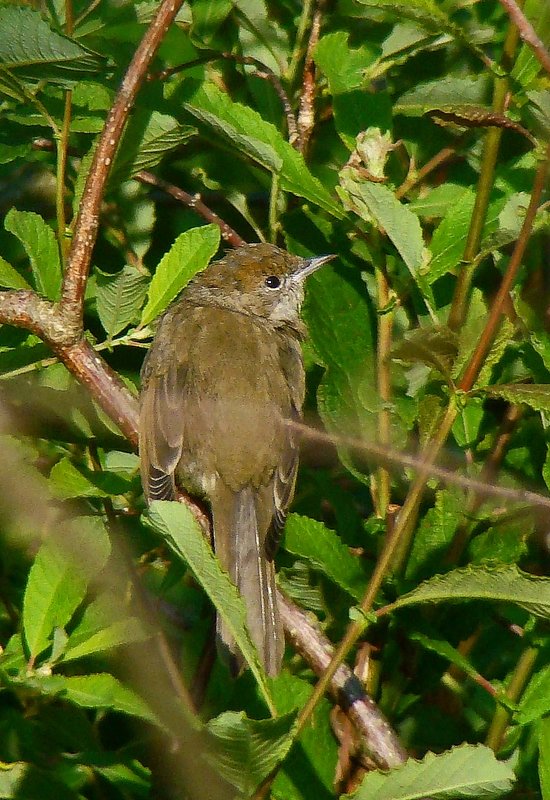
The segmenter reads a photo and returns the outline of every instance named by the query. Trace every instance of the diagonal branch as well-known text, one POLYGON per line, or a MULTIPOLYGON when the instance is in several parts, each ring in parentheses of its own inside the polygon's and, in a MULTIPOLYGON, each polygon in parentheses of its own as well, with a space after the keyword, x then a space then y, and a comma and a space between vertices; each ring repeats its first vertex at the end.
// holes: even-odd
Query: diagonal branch
POLYGON ((158 49, 163 38, 184 0, 163 0, 143 38, 122 81, 113 105, 110 110, 97 146, 87 179, 76 223, 75 231, 64 279, 60 307, 65 319, 68 337, 76 341, 82 333, 82 325, 84 294, 93 249, 97 236, 101 203, 108 176, 122 133, 138 92, 145 78, 147 70, 158 49))
POLYGON ((547 72, 550 73, 550 54, 541 40, 538 36, 533 26, 521 9, 514 0, 500 0, 501 4, 505 9, 512 20, 518 29, 521 38, 533 51, 536 57, 547 72))

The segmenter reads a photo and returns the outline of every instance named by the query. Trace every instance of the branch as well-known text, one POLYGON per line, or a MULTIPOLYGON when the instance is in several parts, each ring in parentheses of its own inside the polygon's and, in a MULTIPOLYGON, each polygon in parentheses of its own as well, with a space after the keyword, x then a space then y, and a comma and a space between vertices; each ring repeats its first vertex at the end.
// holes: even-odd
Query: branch
MULTIPOLYGON (((389 769, 401 765, 407 758, 407 754, 395 733, 372 699, 365 693, 360 682, 347 665, 341 665, 334 675, 330 685, 330 693, 336 702, 342 706, 361 735, 362 744, 370 758, 382 769, 389 769)), ((305 613, 299 609, 283 594, 278 591, 278 602, 281 616, 287 637, 293 646, 304 658, 317 675, 321 675, 330 663, 333 653, 333 649, 326 637, 310 623, 305 613)))
POLYGON ((192 195, 178 187, 157 177, 148 171, 140 171, 133 177, 138 181, 158 188, 195 211, 199 215, 208 222, 218 225, 220 229, 222 238, 233 247, 239 247, 245 244, 245 240, 218 215, 205 205, 198 194, 192 195))
POLYGON ((500 0, 501 4, 505 9, 512 20, 518 29, 521 38, 527 45, 531 47, 536 57, 547 72, 550 73, 550 54, 541 40, 530 22, 526 17, 523 12, 514 0, 500 0))
POLYGON ((321 2, 314 11, 305 60, 298 118, 298 125, 299 139, 297 143, 297 148, 302 154, 306 152, 315 123, 314 104, 316 86, 315 81, 315 64, 313 58, 314 49, 319 39, 322 19, 321 2))
POLYGON ((183 0, 163 0, 141 42, 123 79, 102 131, 87 178, 77 219, 74 236, 64 277, 60 308, 64 316, 68 335, 72 335, 73 341, 77 341, 82 332, 84 294, 92 253, 97 236, 101 203, 109 172, 126 122, 149 66, 156 53, 165 34, 182 4, 183 0))

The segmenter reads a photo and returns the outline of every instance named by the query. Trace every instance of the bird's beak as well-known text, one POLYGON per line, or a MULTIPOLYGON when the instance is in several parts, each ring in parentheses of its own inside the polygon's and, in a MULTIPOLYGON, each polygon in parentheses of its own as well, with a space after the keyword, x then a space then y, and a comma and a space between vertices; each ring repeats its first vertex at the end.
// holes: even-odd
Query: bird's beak
POLYGON ((305 259, 295 273, 293 277, 302 280, 326 263, 336 258, 336 254, 330 254, 311 258, 309 259, 305 259))

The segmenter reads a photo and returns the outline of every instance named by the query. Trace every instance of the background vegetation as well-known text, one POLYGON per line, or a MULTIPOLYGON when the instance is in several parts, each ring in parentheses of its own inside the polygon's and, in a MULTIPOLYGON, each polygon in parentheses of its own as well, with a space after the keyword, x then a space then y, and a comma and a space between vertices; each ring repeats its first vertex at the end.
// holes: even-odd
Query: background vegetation
POLYGON ((337 3, 251 0, 195 0, 191 3, 56 1, 0 4, 0 209, 0 338, 2 466, 0 589, 0 798, 264 797, 304 800, 350 795, 359 798, 550 797, 550 582, 548 578, 549 442, 548 202, 545 196, 550 118, 550 6, 542 0, 526 0, 522 12, 512 0, 341 0, 337 3), (289 646, 282 676, 267 681, 248 640, 241 605, 203 540, 204 515, 191 501, 144 508, 135 449, 139 368, 157 316, 192 276, 226 246, 269 240, 303 256, 335 252, 339 258, 310 278, 304 315, 309 329, 307 432, 296 500, 277 561, 289 646), (213 604, 228 618, 252 668, 233 681, 211 648, 213 604))

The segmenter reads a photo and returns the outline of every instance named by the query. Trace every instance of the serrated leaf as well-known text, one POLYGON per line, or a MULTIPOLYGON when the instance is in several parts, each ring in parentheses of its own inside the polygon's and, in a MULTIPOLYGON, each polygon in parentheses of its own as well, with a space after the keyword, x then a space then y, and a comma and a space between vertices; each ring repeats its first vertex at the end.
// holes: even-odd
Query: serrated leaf
POLYGON ((483 745, 462 745, 440 754, 429 753, 420 761, 410 759, 401 767, 385 773, 374 771, 367 774, 358 790, 346 796, 355 800, 418 800, 429 796, 432 800, 467 800, 498 797, 510 791, 515 779, 514 773, 508 764, 498 761, 491 749, 483 745))
POLYGON ((106 530, 100 519, 83 517, 66 526, 61 535, 55 538, 51 536, 42 545, 30 570, 23 603, 23 628, 26 647, 31 658, 35 659, 49 646, 56 627, 65 627, 84 598, 90 580, 103 566, 109 554, 110 546, 106 530))
POLYGON ((332 580, 358 600, 363 597, 366 584, 366 576, 357 560, 339 538, 335 532, 324 526, 321 522, 292 513, 286 520, 284 535, 284 546, 286 550, 305 559, 308 563, 324 572, 332 580))
POLYGON ((515 603, 530 613, 543 618, 550 618, 550 579, 531 575, 520 570, 514 565, 493 567, 468 567, 454 570, 444 575, 438 575, 424 582, 414 590, 402 596, 391 607, 398 608, 429 602, 453 602, 475 600, 483 600, 507 603, 515 603))
POLYGON ((155 501, 151 505, 144 521, 164 538, 166 542, 189 566, 229 629, 248 664, 269 707, 273 707, 265 675, 260 666, 258 656, 247 629, 245 605, 236 588, 228 576, 222 569, 212 550, 205 540, 202 530, 189 510, 179 502, 155 501))
POLYGON ((131 117, 117 152, 110 178, 111 183, 117 184, 133 176, 141 170, 149 170, 158 165, 164 156, 187 141, 197 133, 196 129, 188 125, 181 125, 174 117, 155 111, 142 110, 138 111, 131 117))
POLYGON ((85 73, 98 72, 105 64, 105 58, 87 49, 74 40, 51 30, 38 11, 26 6, 5 5, 0 8, 0 29, 2 33, 0 40, 0 63, 25 79, 38 80, 49 80, 63 85, 75 82, 85 73))
POLYGON ((516 385, 512 384, 507 385, 503 384, 488 387, 484 387, 483 392, 494 397, 499 397, 511 403, 518 404, 525 404, 537 411, 541 411, 546 413, 550 413, 550 385, 540 384, 521 384, 516 385))
POLYGON ((490 98, 490 91, 491 83, 487 75, 479 77, 471 78, 467 77, 459 78, 452 76, 417 85, 400 97, 394 108, 394 113, 415 116, 422 115, 432 110, 440 108, 448 108, 462 104, 481 105, 490 98))
POLYGON ((220 230, 217 225, 212 224, 191 229, 181 234, 159 263, 149 286, 148 300, 142 314, 140 326, 147 325, 160 314, 196 274, 205 268, 218 249, 220 240, 220 230))
POLYGON ((226 712, 206 724, 209 736, 206 752, 204 756, 228 782, 239 790, 244 797, 250 797, 253 792, 285 756, 290 748, 293 740, 289 737, 295 717, 294 711, 276 719, 256 720, 247 718, 244 712, 226 712))
POLYGON ((57 242, 53 231, 39 214, 27 211, 19 211, 12 208, 5 217, 4 225, 5 229, 17 237, 23 246, 29 258, 37 290, 47 298, 54 301, 60 298, 62 275, 57 242))
POLYGON ((130 324, 137 321, 149 286, 149 278, 133 266, 126 265, 117 275, 108 275, 97 272, 96 289, 96 302, 99 318, 109 338, 114 337, 130 324))
POLYGON ((159 724, 158 719, 142 698, 109 673, 98 673, 80 676, 68 676, 56 675, 35 677, 34 681, 35 687, 47 696, 58 696, 84 708, 98 708, 120 712, 146 720, 155 724, 159 724))
POLYGON ((429 509, 421 521, 417 532, 414 538, 410 555, 407 563, 406 578, 410 579, 424 577, 432 574, 438 567, 444 554, 447 550, 454 534, 461 520, 464 509, 464 498, 446 488, 437 492, 435 505, 429 509))
POLYGON ((233 3, 229 0, 194 0, 191 9, 193 23, 191 31, 192 37, 204 44, 209 44, 215 36, 217 30, 223 23, 233 10, 233 3))
POLYGON ((0 286, 10 289, 30 289, 31 287, 28 283, 12 265, 0 256, 0 286))
POLYGON ((410 271, 415 277, 422 264, 424 245, 421 227, 417 216, 398 200, 389 188, 381 184, 357 180, 355 170, 347 167, 339 174, 346 204, 365 221, 374 220, 378 228, 384 231, 392 242, 410 271))
POLYGON ((232 101, 227 94, 220 91, 212 84, 207 83, 199 87, 184 105, 187 111, 213 129, 223 138, 253 160, 279 176, 281 188, 316 204, 334 216, 341 218, 343 215, 338 205, 324 188, 320 181, 311 174, 302 156, 287 142, 273 125, 265 121, 257 112, 246 106, 232 101))

